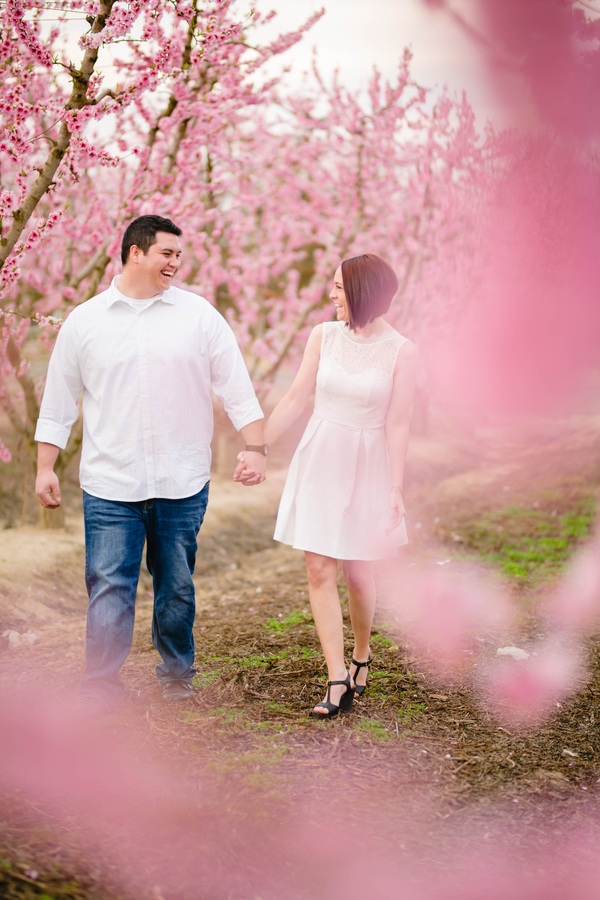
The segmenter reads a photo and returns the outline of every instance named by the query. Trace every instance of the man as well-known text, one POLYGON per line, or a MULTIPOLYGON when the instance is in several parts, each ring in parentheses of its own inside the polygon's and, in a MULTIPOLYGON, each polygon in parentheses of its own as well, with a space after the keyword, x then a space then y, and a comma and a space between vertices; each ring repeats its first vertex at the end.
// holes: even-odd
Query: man
POLYGON ((162 659, 156 670, 165 700, 182 701, 192 696, 195 600, 193 577, 199 530, 207 507, 213 427, 213 393, 222 399, 228 416, 246 441, 243 483, 251 485, 264 481, 266 448, 263 444, 262 413, 234 335, 222 316, 202 297, 172 285, 181 261, 180 228, 168 219, 148 214, 133 221, 124 232, 121 251, 123 270, 106 290, 74 309, 60 330, 50 364, 35 437, 39 443, 36 494, 42 506, 52 509, 61 504, 60 486, 54 468, 60 449, 64 449, 78 413, 78 396, 82 392, 83 436, 80 476, 83 498, 86 551, 86 584, 89 597, 86 643, 86 670, 82 683, 82 699, 88 710, 99 714, 113 711, 124 688, 118 673, 131 648, 136 593, 144 545, 154 590, 152 640, 162 659))

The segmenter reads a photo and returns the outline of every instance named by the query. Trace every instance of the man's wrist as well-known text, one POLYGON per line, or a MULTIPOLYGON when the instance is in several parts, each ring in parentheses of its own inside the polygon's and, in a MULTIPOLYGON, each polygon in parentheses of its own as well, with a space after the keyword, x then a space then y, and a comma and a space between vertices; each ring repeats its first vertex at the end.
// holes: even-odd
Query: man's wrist
POLYGON ((247 444, 245 447, 245 452, 256 452, 261 454, 266 457, 269 451, 268 445, 264 444, 247 444))

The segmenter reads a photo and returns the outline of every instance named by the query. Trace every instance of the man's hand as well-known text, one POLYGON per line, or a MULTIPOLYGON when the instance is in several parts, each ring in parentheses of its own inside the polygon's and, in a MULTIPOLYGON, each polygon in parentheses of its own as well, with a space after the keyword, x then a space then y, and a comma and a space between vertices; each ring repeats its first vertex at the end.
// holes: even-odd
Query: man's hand
POLYGON ((238 464, 234 471, 233 480, 246 486, 253 486, 262 483, 266 478, 266 458, 260 453, 252 451, 242 451, 237 455, 238 464))
POLYGON ((51 509, 59 507, 62 501, 58 477, 53 470, 39 470, 37 475, 35 489, 36 495, 41 505, 46 508, 51 509))

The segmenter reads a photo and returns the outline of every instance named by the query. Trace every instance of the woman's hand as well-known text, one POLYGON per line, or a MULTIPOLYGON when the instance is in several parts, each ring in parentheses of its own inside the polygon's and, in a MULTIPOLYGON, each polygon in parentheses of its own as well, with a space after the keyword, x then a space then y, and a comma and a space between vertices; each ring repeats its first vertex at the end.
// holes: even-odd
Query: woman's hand
POLYGON ((403 500, 402 491, 401 487, 393 487, 390 493, 390 502, 389 500, 390 516, 389 523, 386 529, 386 535, 388 535, 398 527, 404 517, 406 512, 403 500))
POLYGON ((261 483, 266 479, 264 457, 257 453, 248 453, 248 456, 252 458, 255 466, 251 467, 246 459, 246 451, 241 451, 237 457, 238 464, 234 471, 233 480, 246 486, 253 486, 261 483))

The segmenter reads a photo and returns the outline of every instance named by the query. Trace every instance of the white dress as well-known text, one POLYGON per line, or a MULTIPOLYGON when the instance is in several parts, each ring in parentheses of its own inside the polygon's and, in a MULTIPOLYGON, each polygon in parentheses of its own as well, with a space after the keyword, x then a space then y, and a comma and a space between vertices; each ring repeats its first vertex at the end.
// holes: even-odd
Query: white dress
POLYGON ((294 547, 338 559, 355 560, 376 560, 396 556, 399 547, 407 542, 405 520, 388 536, 384 533, 390 518, 389 499, 392 483, 384 426, 392 391, 394 370, 399 348, 408 340, 389 326, 382 334, 363 337, 353 332, 342 322, 323 323, 322 343, 317 376, 314 410, 292 459, 281 499, 274 536, 276 540, 294 547))

